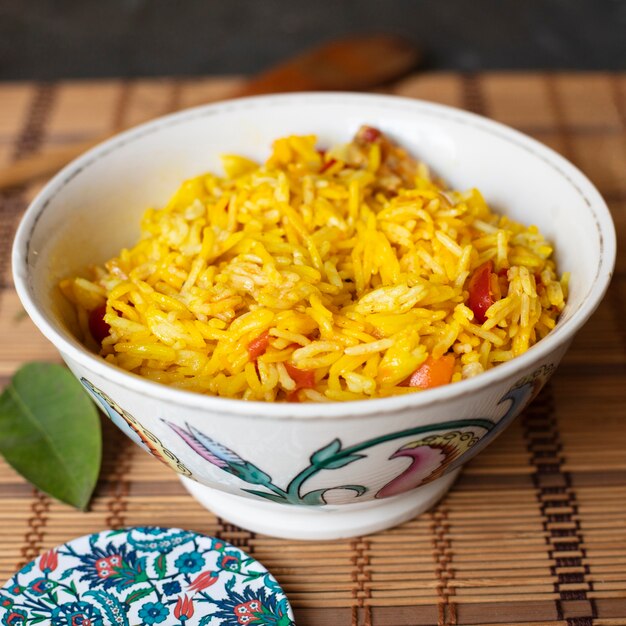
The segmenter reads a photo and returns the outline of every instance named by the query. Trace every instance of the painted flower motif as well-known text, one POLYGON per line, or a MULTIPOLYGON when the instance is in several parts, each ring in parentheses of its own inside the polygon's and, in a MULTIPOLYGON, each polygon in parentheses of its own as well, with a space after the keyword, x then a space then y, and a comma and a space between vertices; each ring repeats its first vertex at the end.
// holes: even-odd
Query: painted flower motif
POLYGON ((145 557, 138 559, 132 564, 128 564, 122 563, 121 567, 115 569, 114 575, 111 578, 117 582, 115 582, 117 590, 125 589, 139 583, 147 581, 148 577, 145 566, 145 557))
POLYGON ((233 466, 244 465, 245 461, 235 453, 218 442, 209 437, 192 426, 188 424, 186 429, 170 422, 166 422, 171 429, 175 432, 193 449, 201 456, 214 465, 226 471, 231 471, 233 466))
POLYGON ((104 623, 100 612, 92 605, 86 602, 79 601, 62 604, 52 611, 51 620, 52 626, 103 626, 104 623))
POLYGON ((163 591, 166 596, 172 596, 177 594, 181 592, 181 584, 177 581, 171 581, 163 584, 163 591))
POLYGON ((163 553, 169 552, 175 548, 180 546, 193 540, 194 534, 187 531, 179 531, 174 533, 162 534, 152 539, 138 538, 132 531, 128 536, 128 542, 136 549, 142 551, 157 551, 163 553))
POLYGON ((221 569, 233 572, 239 572, 241 568, 241 562, 239 557, 237 553, 231 552, 226 552, 218 559, 218 565, 221 569))
POLYGON ((222 540, 218 539, 213 539, 211 545, 211 550, 214 550, 219 552, 223 552, 225 548, 225 544, 222 540))
POLYGON ((245 460, 232 450, 187 423, 185 428, 164 420, 167 425, 183 439, 187 445, 208 462, 246 482, 253 484, 266 486, 271 483, 271 477, 253 464, 245 460))
MULTIPOLYGON (((90 589, 84 593, 84 597, 93 598, 97 605, 105 613, 104 620, 106 626, 129 626, 127 615, 128 607, 132 601, 121 603, 112 593, 99 590, 90 589)), ((129 594, 128 598, 133 594, 129 594)))
POLYGON ((58 564, 58 556, 55 550, 49 550, 41 555, 39 563, 40 570, 45 573, 49 573, 55 570, 58 564))
POLYGON ((234 607, 233 612, 237 618, 238 624, 246 624, 260 621, 260 614, 262 610, 261 603, 256 598, 247 602, 238 605, 234 607))
POLYGON ((114 574, 117 568, 122 567, 123 563, 121 555, 115 554, 108 557, 103 557, 95 562, 95 567, 99 578, 107 578, 114 574))
POLYGON ((182 573, 191 574, 200 571, 205 563, 204 558, 197 550, 180 554, 175 561, 176 568, 182 573))
POLYGON ((290 608, 278 583, 271 587, 271 576, 263 570, 256 570, 249 559, 236 548, 223 542, 178 529, 163 529, 154 533, 151 528, 141 529, 134 528, 124 531, 107 531, 79 539, 35 559, 30 575, 20 571, 0 591, 0 626, 32 626, 39 624, 55 626, 157 626, 216 623, 222 626, 237 626, 251 621, 254 626, 293 626, 290 608), (213 597, 228 597, 218 606, 213 597), (202 592, 213 585, 217 588, 207 594, 202 592), (228 572, 240 572, 244 575, 234 576, 228 572), (258 584, 268 585, 259 591, 258 584), (239 607, 237 617, 234 607, 239 607))
MULTIPOLYGON (((304 492, 303 483, 322 471, 337 469, 368 457, 361 451, 374 447, 383 442, 407 437, 411 431, 403 431, 371 439, 349 448, 343 448, 340 440, 336 439, 313 453, 310 458, 312 465, 298 473, 289 483, 287 491, 274 484, 270 475, 188 423, 184 427, 163 420, 198 455, 213 465, 247 483, 265 487, 267 491, 245 488, 241 489, 247 493, 281 503, 316 505, 326 504, 325 493, 334 489, 350 491, 358 497, 370 491, 369 487, 355 484, 343 485, 304 492)), ((458 459, 459 464, 465 459, 463 455, 468 446, 467 438, 472 446, 480 439, 474 432, 450 430, 445 434, 426 437, 408 444, 397 451, 391 458, 408 457, 411 465, 396 479, 381 489, 375 497, 382 498, 399 493, 436 479, 449 469, 451 463, 458 459), (432 450, 416 450, 422 446, 430 446, 432 450), (450 441, 458 437, 459 441, 450 441)), ((466 428, 476 425, 481 431, 489 432, 495 423, 485 417, 471 420, 458 420, 426 428, 422 426, 414 428, 416 435, 423 436, 428 430, 435 432, 450 428, 466 428)))
POLYGON ((45 578, 40 577, 33 580, 28 584, 28 589, 33 595, 38 596, 42 596, 49 592, 50 592, 58 586, 56 582, 45 578))
POLYGON ((159 460, 181 474, 191 477, 191 472, 171 451, 164 447, 159 439, 129 413, 106 394, 95 386, 85 378, 81 378, 80 381, 92 397, 116 426, 138 445, 159 460))
POLYGON ((26 622, 27 616, 25 612, 20 610, 14 610, 6 612, 8 613, 3 617, 2 622, 3 626, 25 626, 26 622))
MULTIPOLYGON (((490 431, 489 436, 485 436, 477 443, 471 447, 471 453, 474 457, 491 442, 499 436, 501 432, 507 428, 511 422, 532 400, 546 381, 546 378, 555 367, 550 365, 543 367, 521 380, 500 399, 498 405, 508 405, 505 413, 497 421, 495 425, 490 431)), ((460 455, 447 467, 448 471, 452 471, 462 465, 467 459, 467 455, 460 455)))
POLYGON ((185 595, 180 597, 177 602, 174 609, 174 616, 183 622, 190 618, 194 615, 194 611, 193 600, 189 598, 185 595))
POLYGON ((112 542, 103 547, 93 546, 90 553, 76 555, 82 563, 75 569, 82 574, 79 580, 88 582, 97 588, 109 589, 113 587, 123 589, 135 583, 147 580, 143 559, 138 559, 136 552, 128 549, 126 545, 117 546, 112 542))
POLYGON ((440 435, 434 435, 406 444, 391 455, 390 459, 401 458, 408 458, 412 461, 404 471, 386 485, 376 494, 377 498, 390 497, 408 491, 442 476, 446 469, 451 463, 479 441, 479 437, 470 431, 453 431, 440 435))
POLYGON ((144 624, 151 625, 160 623, 166 620, 169 612, 167 608, 160 602, 148 602, 142 606, 138 613, 139 617, 141 617, 144 624))
POLYGON ((219 620, 220 626, 238 626, 242 624, 282 626, 294 626, 294 622, 289 618, 287 604, 282 601, 277 601, 276 596, 263 589, 254 589, 247 587, 240 593, 232 592, 227 598, 213 601, 218 609, 212 616, 219 620))
POLYGON ((218 580, 219 576, 218 572, 208 571, 203 572, 196 577, 188 588, 189 591, 201 591, 205 589, 214 584, 218 580))

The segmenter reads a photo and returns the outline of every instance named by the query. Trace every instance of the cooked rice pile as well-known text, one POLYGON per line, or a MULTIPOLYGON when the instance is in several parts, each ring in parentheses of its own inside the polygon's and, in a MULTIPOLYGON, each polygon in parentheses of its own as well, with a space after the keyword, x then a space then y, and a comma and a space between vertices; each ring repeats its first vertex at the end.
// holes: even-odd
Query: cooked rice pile
POLYGON ((164 209, 148 209, 142 218, 142 240, 85 277, 63 280, 60 288, 75 306, 84 341, 110 363, 160 383, 207 394, 252 400, 346 401, 406 393, 474 376, 522 353, 553 329, 567 294, 567 276, 558 279, 550 245, 534 226, 525 227, 491 211, 478 190, 450 191, 431 178, 428 171, 378 131, 364 126, 350 144, 318 152, 314 135, 278 139, 265 166, 239 156, 223 156, 225 178, 209 173, 185 182, 164 209))

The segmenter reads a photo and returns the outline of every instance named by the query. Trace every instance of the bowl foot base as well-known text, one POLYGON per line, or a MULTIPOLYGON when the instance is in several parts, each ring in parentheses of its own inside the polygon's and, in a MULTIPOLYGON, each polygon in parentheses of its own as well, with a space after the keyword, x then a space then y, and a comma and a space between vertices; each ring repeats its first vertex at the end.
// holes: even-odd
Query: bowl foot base
POLYGON ((186 477, 180 477, 184 486, 197 501, 220 517, 247 530, 267 535, 289 539, 319 540, 347 538, 377 532, 400 524, 431 508, 450 488, 460 471, 456 470, 418 489, 390 498, 346 505, 328 505, 321 507, 313 507, 279 504, 237 496, 205 486, 186 477))

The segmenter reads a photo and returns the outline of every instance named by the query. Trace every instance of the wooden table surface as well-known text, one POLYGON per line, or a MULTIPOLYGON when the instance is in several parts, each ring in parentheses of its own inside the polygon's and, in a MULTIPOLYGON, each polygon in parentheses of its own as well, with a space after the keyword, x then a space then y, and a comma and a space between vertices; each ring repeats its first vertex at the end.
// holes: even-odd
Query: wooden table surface
MULTIPOLYGON (((469 464, 450 494, 434 510, 390 531, 351 540, 307 543, 274 539, 241 530, 204 510, 183 489, 174 475, 106 423, 103 472, 89 513, 79 513, 35 490, 0 460, 0 582, 42 550, 83 534, 130 525, 152 524, 180 526, 223 537, 249 552, 266 564, 285 588, 295 609, 298 626, 405 626, 421 624, 601 624, 612 626, 626 623, 626 256, 620 252, 626 240, 626 74, 565 74, 489 73, 476 75, 432 74, 412 76, 391 88, 391 92, 466 108, 520 129, 556 149, 580 167, 601 190, 611 209, 618 231, 618 259, 614 281, 601 307, 578 336, 558 372, 536 401, 497 442, 469 464)), ((0 164, 49 146, 87 139, 174 110, 229 96, 239 78, 0 84, 0 164)), ((0 195, 0 388, 18 367, 29 360, 60 361, 56 352, 23 314, 9 275, 10 243, 21 214, 40 187, 41 183, 0 195)))

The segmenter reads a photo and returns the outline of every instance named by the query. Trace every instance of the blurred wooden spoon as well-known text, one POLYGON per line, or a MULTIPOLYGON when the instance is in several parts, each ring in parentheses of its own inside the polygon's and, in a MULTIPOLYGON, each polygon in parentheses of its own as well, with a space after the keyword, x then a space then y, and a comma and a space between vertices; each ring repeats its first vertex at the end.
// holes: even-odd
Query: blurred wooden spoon
MULTIPOLYGON (((351 37, 325 43, 271 68, 245 82, 231 97, 237 97, 267 93, 306 91, 345 90, 361 90, 374 87, 405 75, 421 61, 421 53, 415 46, 403 39, 387 35, 351 37)), ((34 179, 51 175, 85 151, 111 136, 106 135, 84 142, 47 150, 15 162, 0 170, 0 189, 22 185, 34 179)))

